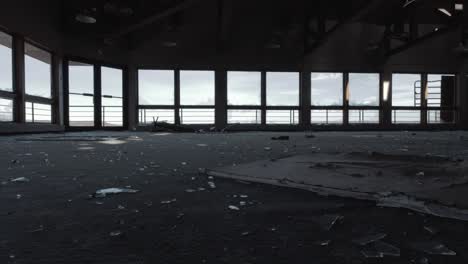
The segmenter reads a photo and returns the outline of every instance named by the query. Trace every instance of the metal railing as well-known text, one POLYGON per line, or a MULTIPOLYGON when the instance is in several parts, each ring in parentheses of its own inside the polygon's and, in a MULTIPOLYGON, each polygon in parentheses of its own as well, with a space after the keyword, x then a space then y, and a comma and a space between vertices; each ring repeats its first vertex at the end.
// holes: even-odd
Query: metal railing
POLYGON ((9 101, 12 103, 7 104, 4 102, 1 104, 0 105, 0 122, 12 122, 13 120, 13 104, 12 100, 8 100, 6 99, 0 98, 0 102, 4 101, 9 101))
POLYGON ((379 123, 379 110, 359 109, 350 109, 348 115, 350 125, 351 124, 375 124, 379 123))
MULTIPOLYGON (((94 126, 94 106, 90 105, 69 105, 69 121, 72 126, 94 126)), ((104 127, 115 126, 123 126, 123 106, 101 106, 101 112, 102 124, 104 127)))
POLYGON ((215 122, 215 110, 213 109, 205 109, 185 108, 180 108, 179 111, 180 120, 181 124, 214 124, 215 122))
POLYGON ((25 107, 26 111, 26 120, 27 122, 36 123, 51 123, 52 121, 52 109, 51 105, 48 105, 48 107, 44 107, 47 105, 31 102, 27 102, 25 107), (40 106, 45 106, 43 107, 40 106))
POLYGON ((175 121, 175 114, 174 109, 145 109, 140 108, 139 111, 139 123, 145 125, 153 123, 155 121, 160 122, 164 122, 173 124, 175 121))
POLYGON ((228 124, 261 124, 261 110, 258 109, 256 110, 229 109, 227 112, 227 118, 228 124))
POLYGON ((311 110, 311 123, 314 124, 342 124, 343 122, 343 110, 329 109, 319 109, 315 110, 311 110))
POLYGON ((419 124, 421 121, 421 111, 419 110, 401 110, 395 109, 393 110, 392 111, 392 123, 397 124, 419 124))
POLYGON ((266 113, 266 123, 269 124, 284 124, 295 125, 299 123, 299 111, 294 109, 290 109, 292 110, 267 110, 266 113))
MULTIPOLYGON (((427 81, 427 99, 426 97, 428 107, 439 107, 441 103, 441 89, 442 83, 441 85, 442 80, 436 80, 434 81, 427 81)), ((416 107, 420 107, 421 105, 422 93, 422 84, 421 80, 419 80, 414 82, 414 106, 416 107)))

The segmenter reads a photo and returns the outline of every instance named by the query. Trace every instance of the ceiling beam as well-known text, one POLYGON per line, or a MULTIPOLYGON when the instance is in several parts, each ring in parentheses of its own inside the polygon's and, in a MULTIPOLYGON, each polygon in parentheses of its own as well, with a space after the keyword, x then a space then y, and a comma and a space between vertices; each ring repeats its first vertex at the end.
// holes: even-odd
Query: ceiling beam
POLYGON ((113 39, 125 36, 140 29, 144 27, 152 24, 166 18, 194 5, 198 0, 186 0, 173 7, 167 9, 161 12, 156 13, 136 23, 122 28, 112 33, 105 35, 103 39, 113 39))
POLYGON ((459 27, 458 25, 452 25, 454 26, 449 26, 427 34, 421 37, 415 39, 401 46, 391 50, 386 53, 386 57, 389 58, 396 55, 401 53, 411 48, 415 47, 424 43, 439 36, 441 36, 455 31, 460 28, 459 27))
POLYGON ((360 8, 355 12, 351 15, 347 17, 344 21, 340 22, 324 34, 320 39, 316 41, 316 43, 309 48, 305 49, 305 56, 312 54, 316 50, 323 45, 330 39, 334 36, 346 25, 360 20, 372 11, 381 6, 387 0, 371 0, 360 8))

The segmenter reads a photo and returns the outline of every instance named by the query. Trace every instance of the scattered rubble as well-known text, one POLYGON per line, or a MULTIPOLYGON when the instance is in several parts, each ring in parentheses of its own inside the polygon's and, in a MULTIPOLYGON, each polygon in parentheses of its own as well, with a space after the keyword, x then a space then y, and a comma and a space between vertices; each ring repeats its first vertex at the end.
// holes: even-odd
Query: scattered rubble
POLYGON ((105 197, 108 195, 111 195, 125 193, 135 193, 139 192, 138 190, 125 188, 108 188, 104 189, 101 189, 96 191, 94 195, 94 197, 98 198, 105 197))
POLYGON ((424 241, 426 242, 413 243, 412 246, 414 249, 433 255, 440 255, 453 256, 458 255, 453 251, 448 248, 444 245, 440 243, 433 241, 424 241))

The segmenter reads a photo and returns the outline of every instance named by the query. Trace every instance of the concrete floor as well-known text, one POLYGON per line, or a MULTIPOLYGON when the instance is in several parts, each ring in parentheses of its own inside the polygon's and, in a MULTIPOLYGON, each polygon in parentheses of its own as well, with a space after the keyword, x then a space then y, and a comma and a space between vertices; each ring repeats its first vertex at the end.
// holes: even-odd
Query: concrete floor
POLYGON ((374 151, 396 153, 445 155, 468 159, 468 132, 330 132, 314 133, 315 138, 306 138, 303 133, 278 133, 184 134, 113 132, 94 132, 42 135, 9 136, 0 138, 1 151, 0 188, 0 263, 267 263, 426 263, 468 263, 468 222, 439 218, 401 209, 375 207, 375 203, 331 197, 321 197, 309 192, 258 184, 247 184, 229 180, 211 179, 199 172, 199 168, 210 168, 318 151, 323 153, 361 151, 374 151), (355 239, 375 231, 387 234, 385 241, 401 249, 401 256, 378 259, 366 259, 361 252, 364 248, 351 242, 355 239), (439 242, 456 252, 456 256, 430 255, 414 248, 413 244, 427 241, 439 242), (126 187, 140 190, 134 194, 121 194, 98 199, 91 196, 96 190, 110 187, 126 187), (326 214, 336 214, 343 217, 328 231, 323 229, 314 220, 326 214), (118 140, 89 141, 89 136, 116 136, 118 140), (272 141, 271 136, 290 135, 289 141, 272 141), (69 140, 50 140, 43 137, 67 136, 69 140), (26 177, 27 182, 11 182, 18 177, 26 177), (216 188, 210 188, 208 181, 215 181, 216 188), (239 211, 229 209, 230 204, 239 207, 239 211), (325 240, 332 241, 326 246, 319 245, 325 240), (436 230, 434 235, 426 229, 436 230))

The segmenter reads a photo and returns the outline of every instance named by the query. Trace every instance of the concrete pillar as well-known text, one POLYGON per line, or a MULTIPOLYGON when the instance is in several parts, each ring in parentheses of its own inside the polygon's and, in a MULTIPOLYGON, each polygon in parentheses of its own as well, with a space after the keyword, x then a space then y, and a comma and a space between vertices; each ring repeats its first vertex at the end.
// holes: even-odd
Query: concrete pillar
POLYGON ((53 123, 59 125, 64 126, 64 85, 63 70, 64 68, 63 63, 63 59, 61 56, 54 54, 52 58, 52 88, 53 100, 52 111, 53 123))
POLYGON ((380 123, 383 128, 389 128, 392 124, 392 73, 390 69, 384 69, 380 76, 380 110, 381 108, 380 115, 380 123))
POLYGON ((178 69, 174 71, 174 115, 175 119, 174 123, 179 125, 181 124, 180 111, 180 70, 178 69))
POLYGON ((261 125, 264 126, 266 125, 266 73, 267 72, 263 71, 261 73, 261 125))
POLYGON ((467 92, 468 85, 468 81, 466 75, 466 73, 464 69, 463 69, 458 72, 457 76, 456 85, 456 106, 458 110, 457 124, 459 128, 464 129, 468 129, 468 90, 467 92))
POLYGON ((426 126, 428 124, 427 115, 427 100, 428 78, 427 74, 422 74, 421 79, 421 109, 422 107, 421 114, 421 124, 422 126, 426 126))
POLYGON ((13 38, 13 86, 15 94, 14 107, 14 121, 18 123, 25 123, 25 69, 24 46, 24 38, 18 35, 14 35, 13 38))
POLYGON ((127 130, 135 130, 138 125, 138 72, 137 68, 133 65, 129 65, 127 69, 126 77, 126 85, 125 83, 126 94, 125 101, 126 99, 127 125, 127 130))
POLYGON ((94 126, 97 130, 98 129, 102 128, 102 92, 101 88, 102 84, 101 79, 101 66, 95 64, 94 67, 94 126))
POLYGON ((300 85, 300 118, 301 122, 300 122, 302 129, 306 129, 310 128, 311 124, 311 113, 310 109, 311 105, 311 73, 308 71, 302 71, 300 75, 301 80, 300 85))
POLYGON ((343 126, 348 126, 349 124, 349 79, 349 74, 350 73, 347 72, 343 73, 343 126))
POLYGON ((224 70, 216 70, 215 73, 215 127, 218 129, 222 129, 226 127, 227 123, 227 72, 224 70))

